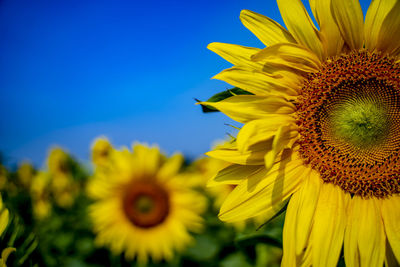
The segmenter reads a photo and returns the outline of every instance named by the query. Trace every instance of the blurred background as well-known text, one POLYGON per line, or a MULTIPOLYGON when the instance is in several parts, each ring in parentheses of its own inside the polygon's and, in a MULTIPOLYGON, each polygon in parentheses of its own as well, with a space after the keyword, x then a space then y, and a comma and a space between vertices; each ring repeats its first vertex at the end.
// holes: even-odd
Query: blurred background
MULTIPOLYGON (((225 83, 209 79, 230 64, 205 48, 209 42, 225 42, 257 47, 262 47, 261 42, 242 26, 239 17, 241 9, 249 9, 265 15, 283 23, 275 1, 256 0, 248 1, 130 1, 122 0, 110 1, 86 0, 56 1, 0 0, 0 113, 0 148, 5 165, 12 165, 24 159, 29 159, 37 166, 41 166, 50 147, 56 143, 81 160, 88 161, 90 143, 99 135, 106 135, 116 146, 130 145, 133 140, 159 144, 168 154, 179 150, 191 159, 209 150, 212 142, 225 137, 230 128, 224 124, 234 123, 222 114, 203 114, 193 99, 207 100, 211 95, 231 87, 225 83)), ((361 1, 365 11, 370 1, 361 1)))

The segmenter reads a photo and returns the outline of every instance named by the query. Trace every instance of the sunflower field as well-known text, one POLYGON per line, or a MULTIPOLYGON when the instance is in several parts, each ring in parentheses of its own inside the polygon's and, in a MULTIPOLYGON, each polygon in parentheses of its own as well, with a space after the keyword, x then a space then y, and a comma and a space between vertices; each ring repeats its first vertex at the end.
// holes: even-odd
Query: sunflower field
POLYGON ((219 206, 234 187, 230 185, 207 187, 207 181, 227 163, 204 157, 189 163, 180 153, 168 158, 160 152, 158 147, 135 144, 132 153, 127 147, 116 149, 103 137, 96 140, 92 147, 92 166, 84 166, 75 160, 73 156, 58 147, 50 149, 45 169, 36 169, 25 161, 13 170, 1 167, 1 185, 2 207, 0 218, 1 228, 2 264, 9 266, 114 266, 279 266, 282 255, 282 214, 265 222, 262 217, 237 223, 224 223, 217 218, 219 206))

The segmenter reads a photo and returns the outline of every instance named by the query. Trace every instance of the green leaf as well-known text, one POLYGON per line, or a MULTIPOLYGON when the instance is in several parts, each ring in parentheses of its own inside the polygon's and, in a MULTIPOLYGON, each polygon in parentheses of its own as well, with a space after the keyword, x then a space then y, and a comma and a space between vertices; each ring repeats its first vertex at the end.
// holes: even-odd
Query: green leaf
POLYGON ((217 240, 211 236, 207 235, 195 235, 196 243, 192 246, 187 249, 185 253, 185 256, 197 261, 204 261, 212 259, 218 252, 219 249, 218 244, 218 240, 217 240))
MULTIPOLYGON (((214 95, 206 101, 209 102, 218 102, 235 95, 251 95, 252 93, 236 87, 233 88, 219 93, 218 93, 214 95)), ((217 112, 220 110, 218 110, 213 107, 206 105, 204 105, 200 104, 204 113, 213 112, 217 112)), ((196 99, 194 99, 198 102, 202 102, 200 100, 196 99)))
POLYGON ((252 265, 246 261, 246 257, 240 252, 236 252, 238 253, 231 254, 228 256, 223 260, 221 262, 219 265, 219 266, 224 267, 251 267, 252 265))
POLYGON ((241 247, 245 247, 254 246, 257 244, 262 243, 270 245, 275 247, 282 248, 282 243, 268 235, 264 234, 253 234, 249 235, 246 235, 239 237, 235 240, 237 246, 241 247))

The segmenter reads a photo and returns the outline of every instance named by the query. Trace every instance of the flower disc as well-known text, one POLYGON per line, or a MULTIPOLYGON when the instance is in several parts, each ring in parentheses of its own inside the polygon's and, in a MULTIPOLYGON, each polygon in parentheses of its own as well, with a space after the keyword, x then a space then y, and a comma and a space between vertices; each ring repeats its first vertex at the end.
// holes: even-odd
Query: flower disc
POLYGON ((155 183, 144 181, 135 181, 127 191, 126 195, 123 200, 123 208, 126 215, 132 223, 141 228, 148 228, 157 226, 165 220, 169 213, 169 197, 167 192, 160 186, 155 183))
POLYGON ((400 139, 400 79, 398 75, 400 67, 392 58, 376 53, 364 51, 358 51, 345 55, 339 56, 325 62, 320 71, 309 75, 301 90, 301 94, 296 103, 301 146, 300 150, 302 157, 320 172, 323 180, 338 185, 347 192, 365 197, 385 197, 395 193, 400 193, 400 166, 399 161, 400 139))

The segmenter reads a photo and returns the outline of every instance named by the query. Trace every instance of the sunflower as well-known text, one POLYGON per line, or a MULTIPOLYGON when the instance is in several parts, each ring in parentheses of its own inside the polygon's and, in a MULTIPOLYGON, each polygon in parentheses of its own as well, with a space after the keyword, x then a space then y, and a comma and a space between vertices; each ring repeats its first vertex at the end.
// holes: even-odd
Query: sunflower
POLYGON ((94 226, 94 230, 97 234, 96 241, 98 245, 107 245, 115 255, 125 252, 125 257, 129 260, 136 256, 139 263, 146 263, 150 257, 155 262, 163 259, 168 261, 172 259, 175 251, 181 251, 193 240, 189 231, 197 232, 201 230, 203 223, 200 213, 206 208, 204 197, 192 190, 179 174, 183 159, 181 155, 177 154, 169 158, 162 155, 157 147, 148 147, 144 145, 135 144, 132 153, 126 149, 120 150, 111 149, 108 158, 109 164, 105 165, 100 169, 96 169, 94 176, 88 187, 89 194, 95 201, 90 207, 90 213, 94 226))
POLYGON ((20 183, 23 187, 28 188, 30 187, 32 180, 35 174, 35 170, 31 163, 27 162, 21 162, 23 163, 19 164, 17 171, 17 176, 20 183))
POLYGON ((102 166, 107 164, 108 160, 108 154, 109 156, 111 149, 112 151, 112 146, 111 144, 106 137, 99 137, 93 142, 92 147, 92 160, 94 164, 98 167, 102 166))
POLYGON ((221 183, 237 185, 222 205, 219 216, 224 221, 235 221, 263 214, 271 216, 287 205, 283 237, 284 247, 282 266, 336 266, 343 249, 346 266, 394 266, 400 262, 400 59, 400 1, 373 0, 364 19, 358 0, 309 0, 313 15, 319 24, 317 28, 300 0, 277 0, 287 30, 272 19, 247 10, 242 11, 240 17, 244 25, 258 37, 267 47, 261 49, 221 43, 211 43, 208 48, 233 64, 232 68, 224 70, 214 77, 247 91, 249 95, 236 95, 217 102, 207 102, 201 103, 214 107, 233 119, 244 124, 238 133, 234 147, 217 149, 207 154, 232 164, 218 173, 215 180, 221 183))

